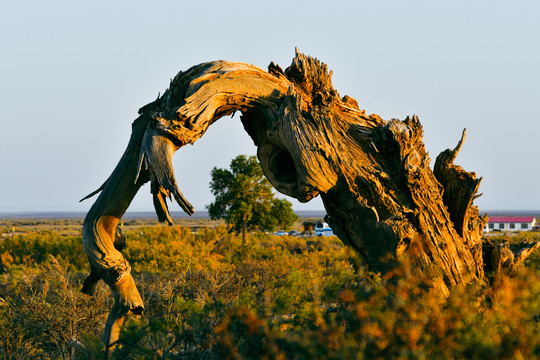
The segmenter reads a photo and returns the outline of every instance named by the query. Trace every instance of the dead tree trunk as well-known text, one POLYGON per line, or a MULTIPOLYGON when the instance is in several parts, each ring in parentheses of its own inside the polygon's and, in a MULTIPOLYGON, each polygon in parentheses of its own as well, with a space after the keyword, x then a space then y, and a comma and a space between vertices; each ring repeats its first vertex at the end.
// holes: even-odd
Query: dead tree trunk
MULTIPOLYGON (((420 270, 434 267, 440 270, 439 287, 444 293, 454 285, 484 278, 485 258, 498 258, 499 266, 504 263, 493 247, 483 249, 481 237, 486 220, 473 204, 481 180, 453 163, 465 135, 454 150, 447 150, 438 157, 432 172, 422 139, 422 127, 417 117, 386 121, 375 115, 368 115, 348 96, 341 97, 331 84, 331 73, 319 60, 297 53, 290 67, 284 70, 271 62, 268 72, 248 64, 219 61, 198 65, 176 76, 163 96, 140 109, 128 148, 86 218, 84 226, 84 244, 93 270, 83 289, 89 293, 97 280, 102 279, 112 288, 116 303, 108 318, 104 341, 108 346, 115 342, 124 316, 129 312, 141 312, 143 305, 130 274, 129 265, 115 244, 117 224, 142 183, 151 180, 155 206, 160 221, 171 222, 165 198, 172 195, 187 213, 194 212, 177 188, 171 164, 172 154, 179 148, 200 138, 213 122, 236 111, 241 111, 243 126, 258 147, 257 153, 265 175, 277 190, 305 202, 320 194, 328 214, 326 219, 340 239, 363 255, 372 270, 384 273, 391 268, 392 260, 405 256, 420 270)), ((504 258, 515 266, 523 262, 523 252, 518 256, 504 258)))

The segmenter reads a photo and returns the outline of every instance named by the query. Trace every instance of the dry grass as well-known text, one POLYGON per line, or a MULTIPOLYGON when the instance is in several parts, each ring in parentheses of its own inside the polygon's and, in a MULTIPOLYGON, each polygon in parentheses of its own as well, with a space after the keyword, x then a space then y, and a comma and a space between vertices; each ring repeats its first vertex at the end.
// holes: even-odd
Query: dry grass
MULTIPOLYGON (((256 234, 243 247, 239 238, 228 233, 224 227, 201 228, 195 233, 183 226, 166 227, 124 223, 127 245, 124 252, 132 264, 135 277, 146 305, 145 315, 139 318, 130 318, 121 335, 121 344, 112 356, 121 359, 366 359, 532 358, 540 357, 540 277, 538 256, 531 257, 529 269, 512 278, 495 278, 491 284, 475 284, 455 289, 448 299, 442 300, 431 291, 429 278, 416 275, 405 265, 396 271, 397 277, 385 279, 366 270, 358 257, 335 238, 304 239, 256 234)), ((99 340, 112 302, 107 288, 101 284, 96 295, 90 298, 80 293, 81 283, 88 270, 79 235, 61 234, 50 230, 0 240, 0 355, 7 359, 103 359, 103 348, 99 340)))

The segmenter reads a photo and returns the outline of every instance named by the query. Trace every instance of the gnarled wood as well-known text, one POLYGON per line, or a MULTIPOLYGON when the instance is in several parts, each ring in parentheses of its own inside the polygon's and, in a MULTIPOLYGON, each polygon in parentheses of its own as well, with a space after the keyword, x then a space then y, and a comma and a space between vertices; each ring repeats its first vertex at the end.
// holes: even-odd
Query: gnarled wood
POLYGON ((141 312, 143 305, 129 272, 129 265, 117 248, 116 226, 141 184, 150 179, 159 221, 171 222, 165 198, 172 196, 189 215, 193 210, 178 189, 171 164, 172 153, 184 145, 192 143, 202 136, 211 124, 223 116, 239 111, 245 129, 257 145, 257 154, 265 174, 274 187, 281 192, 305 202, 320 194, 328 214, 326 220, 343 242, 353 247, 364 256, 372 270, 385 272, 392 268, 393 260, 406 256, 420 269, 436 268, 440 270, 439 287, 443 293, 455 285, 484 277, 481 235, 486 220, 473 205, 480 179, 453 163, 464 137, 454 150, 447 150, 438 157, 433 172, 429 166, 429 159, 422 141, 422 127, 416 115, 402 121, 394 119, 386 121, 375 115, 367 115, 351 97, 341 97, 331 84, 331 73, 319 60, 297 53, 290 67, 284 70, 271 62, 268 72, 248 64, 218 61, 201 64, 177 75, 166 92, 153 102, 140 109, 127 150, 113 173, 102 188, 102 192, 87 216, 84 226, 84 244, 93 270, 83 289, 90 292, 98 278, 104 279, 114 292, 116 302, 107 322, 105 341, 109 346, 115 341, 124 316, 129 312, 141 312))
POLYGON ((497 243, 487 240, 483 243, 482 252, 483 250, 484 265, 487 271, 494 274, 500 273, 504 273, 512 275, 525 266, 525 261, 530 254, 540 247, 540 242, 536 242, 524 241, 518 244, 509 244, 505 242, 501 243, 497 243))

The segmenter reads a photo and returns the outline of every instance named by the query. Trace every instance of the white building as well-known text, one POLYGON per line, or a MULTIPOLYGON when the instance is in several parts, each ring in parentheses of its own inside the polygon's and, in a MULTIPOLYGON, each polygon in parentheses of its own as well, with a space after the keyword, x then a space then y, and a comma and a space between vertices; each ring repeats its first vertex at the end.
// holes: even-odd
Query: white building
POLYGON ((506 217, 500 216, 498 217, 489 217, 488 223, 486 225, 483 232, 499 231, 503 232, 510 231, 529 231, 534 229, 535 223, 535 217, 531 216, 517 217, 506 217))

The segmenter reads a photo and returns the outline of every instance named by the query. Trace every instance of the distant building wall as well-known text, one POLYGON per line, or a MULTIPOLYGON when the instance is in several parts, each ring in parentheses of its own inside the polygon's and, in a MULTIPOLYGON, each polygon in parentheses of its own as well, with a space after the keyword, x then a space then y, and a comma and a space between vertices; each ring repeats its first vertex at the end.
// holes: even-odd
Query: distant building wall
POLYGON ((315 228, 316 224, 315 222, 304 222, 303 225, 303 229, 304 233, 313 233, 315 228))
POLYGON ((536 222, 534 217, 490 217, 483 232, 500 231, 504 232, 523 231, 531 231, 535 226, 536 222))

